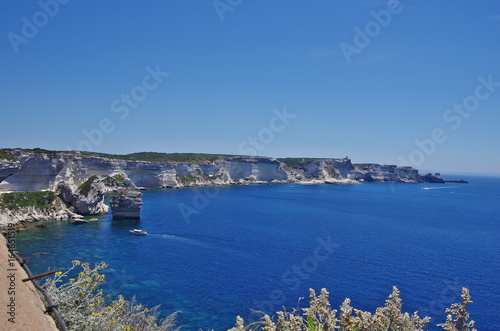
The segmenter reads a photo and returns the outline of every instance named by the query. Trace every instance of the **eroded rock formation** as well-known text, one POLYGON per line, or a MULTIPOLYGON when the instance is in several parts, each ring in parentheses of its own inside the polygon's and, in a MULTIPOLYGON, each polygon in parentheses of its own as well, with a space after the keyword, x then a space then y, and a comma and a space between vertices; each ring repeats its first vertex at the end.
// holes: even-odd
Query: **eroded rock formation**
POLYGON ((127 189, 122 189, 116 191, 110 199, 110 203, 112 211, 113 219, 136 219, 140 218, 140 214, 142 207, 142 196, 141 192, 135 190, 127 189))

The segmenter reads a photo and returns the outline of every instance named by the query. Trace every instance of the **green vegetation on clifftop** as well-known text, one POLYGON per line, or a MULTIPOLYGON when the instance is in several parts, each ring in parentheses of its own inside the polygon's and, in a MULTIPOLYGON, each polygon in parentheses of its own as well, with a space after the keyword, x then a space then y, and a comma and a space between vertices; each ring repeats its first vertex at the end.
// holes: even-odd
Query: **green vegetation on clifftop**
POLYGON ((32 206, 36 208, 43 209, 52 207, 53 203, 57 198, 54 192, 50 191, 36 191, 34 192, 29 191, 25 192, 19 192, 5 193, 0 196, 0 208, 5 207, 3 208, 14 209, 21 207, 27 207, 32 206))
POLYGON ((188 176, 177 176, 177 180, 182 183, 185 184, 193 183, 196 182, 196 177, 191 175, 186 175, 188 176))
POLYGON ((312 162, 317 161, 324 160, 324 158, 277 158, 277 160, 285 164, 290 167, 300 167, 308 164, 312 162))
MULTIPOLYGON (((218 154, 192 153, 171 153, 149 152, 140 152, 128 154, 113 154, 85 151, 80 151, 81 155, 98 157, 118 160, 131 161, 162 162, 194 163, 207 162, 212 162, 223 158, 232 157, 247 157, 244 155, 218 154)), ((0 158, 12 158, 10 152, 14 150, 42 154, 46 154, 65 153, 69 154, 76 153, 76 151, 54 151, 37 148, 32 149, 0 149, 0 158)), ((332 158, 277 158, 278 161, 282 162, 291 167, 300 167, 315 161, 326 160, 332 158)))
POLYGON ((105 177, 102 181, 104 184, 105 185, 109 187, 126 187, 125 182, 126 179, 119 175, 116 175, 111 177, 109 176, 105 177))
POLYGON ((97 177, 98 176, 94 175, 90 177, 83 183, 78 187, 78 190, 82 195, 87 196, 90 191, 91 187, 91 186, 93 183, 97 178, 97 177))
POLYGON ((192 153, 168 153, 146 152, 142 152, 123 155, 107 154, 103 153, 89 152, 82 152, 82 155, 86 155, 106 158, 130 161, 138 161, 161 162, 203 162, 207 161, 212 162, 224 157, 230 157, 234 155, 214 154, 192 153))
MULTIPOLYGON (((240 155, 216 154, 194 153, 170 153, 148 152, 141 152, 121 155, 117 154, 100 153, 96 152, 81 151, 80 154, 82 155, 99 157, 119 160, 132 161, 164 162, 203 162, 207 161, 211 162, 226 157, 234 157, 240 155)), ((23 148, 4 148, 0 150, 0 159, 18 160, 10 154, 13 151, 20 151, 28 153, 45 154, 54 154, 58 153, 71 154, 76 154, 76 151, 62 151, 48 150, 40 148, 27 149, 23 148)))

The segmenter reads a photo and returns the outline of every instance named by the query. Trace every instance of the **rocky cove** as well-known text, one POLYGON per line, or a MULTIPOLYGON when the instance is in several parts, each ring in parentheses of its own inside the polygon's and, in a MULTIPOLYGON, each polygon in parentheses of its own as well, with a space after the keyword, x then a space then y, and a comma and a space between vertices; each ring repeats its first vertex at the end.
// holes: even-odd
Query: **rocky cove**
POLYGON ((368 182, 445 183, 439 174, 419 174, 417 169, 407 166, 371 164, 353 164, 349 158, 328 159, 296 158, 277 159, 269 157, 235 156, 222 155, 142 153, 152 160, 140 160, 140 155, 97 155, 81 152, 56 152, 38 149, 34 150, 11 149, 0 152, 0 224, 27 222, 50 219, 58 220, 80 218, 84 215, 95 215, 108 213, 108 206, 104 203, 105 193, 127 188, 132 197, 137 194, 132 190, 152 188, 174 188, 242 184, 286 183, 337 184, 350 184, 368 182), (50 197, 44 197, 44 206, 34 207, 22 201, 28 199, 27 195, 18 197, 16 201, 5 202, 6 195, 1 193, 16 192, 41 192, 49 192, 50 197))

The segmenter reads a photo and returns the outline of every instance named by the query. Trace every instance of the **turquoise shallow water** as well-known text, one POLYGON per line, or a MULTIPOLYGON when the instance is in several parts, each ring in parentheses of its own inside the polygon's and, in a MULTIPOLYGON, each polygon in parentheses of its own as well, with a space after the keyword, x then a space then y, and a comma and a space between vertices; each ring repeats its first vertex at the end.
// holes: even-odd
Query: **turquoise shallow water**
POLYGON ((372 311, 383 304, 394 284, 400 289, 404 310, 410 312, 418 310, 433 318, 428 327, 444 321, 444 308, 459 300, 461 286, 469 287, 474 302, 469 308, 478 330, 500 330, 500 243, 500 178, 470 177, 471 184, 398 184, 378 183, 346 186, 285 184, 192 189, 170 189, 145 191, 142 219, 138 221, 113 221, 108 214, 99 221, 83 225, 49 222, 47 227, 17 234, 17 247, 21 254, 30 259, 30 267, 37 273, 52 268, 67 268, 73 258, 92 263, 106 261, 110 267, 107 271, 107 290, 114 294, 122 293, 128 298, 135 295, 139 301, 153 306, 161 304, 164 315, 179 309, 178 323, 186 330, 209 329, 223 330, 233 326, 237 314, 249 320, 255 318, 250 309, 262 310, 269 313, 285 306, 292 308, 305 305, 310 287, 318 291, 324 286, 330 291, 332 306, 339 306, 345 297, 350 297, 355 308, 372 311), (128 229, 140 228, 152 233, 145 237, 129 236, 128 229), (305 297, 299 304, 298 297, 305 297))

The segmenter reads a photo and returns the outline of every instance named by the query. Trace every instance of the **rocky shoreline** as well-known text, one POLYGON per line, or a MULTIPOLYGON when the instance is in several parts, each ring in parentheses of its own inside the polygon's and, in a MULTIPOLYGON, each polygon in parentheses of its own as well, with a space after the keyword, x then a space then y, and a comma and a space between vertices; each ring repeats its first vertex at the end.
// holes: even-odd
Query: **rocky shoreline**
POLYGON ((16 149, 8 151, 9 158, 0 158, 0 224, 29 222, 52 219, 57 220, 69 220, 89 215, 107 214, 109 208, 104 202, 105 193, 122 189, 175 188, 226 185, 267 184, 280 183, 321 184, 351 184, 368 182, 445 183, 439 174, 419 174, 418 170, 409 166, 370 164, 353 164, 349 158, 329 159, 311 159, 291 158, 279 159, 267 157, 239 156, 221 156, 193 162, 155 161, 131 160, 91 155, 74 152, 31 151, 16 149), (2 207, 2 193, 15 192, 36 192, 39 191, 55 192, 56 197, 42 209, 23 205, 15 209, 11 202, 11 208, 2 207))

